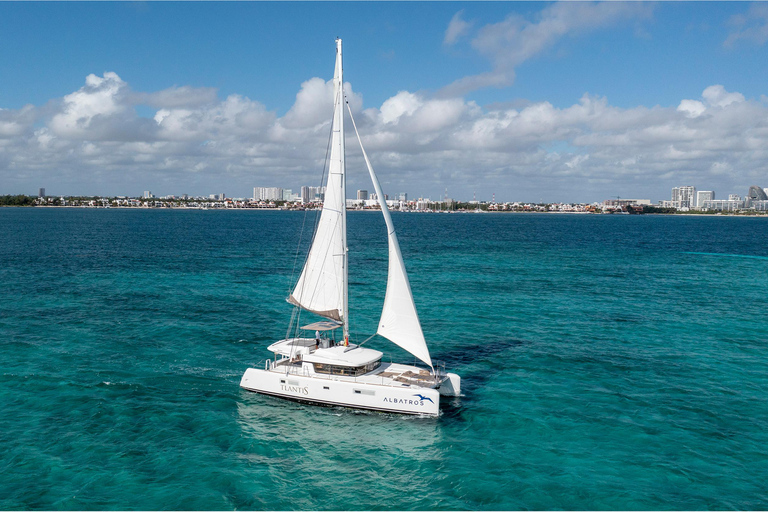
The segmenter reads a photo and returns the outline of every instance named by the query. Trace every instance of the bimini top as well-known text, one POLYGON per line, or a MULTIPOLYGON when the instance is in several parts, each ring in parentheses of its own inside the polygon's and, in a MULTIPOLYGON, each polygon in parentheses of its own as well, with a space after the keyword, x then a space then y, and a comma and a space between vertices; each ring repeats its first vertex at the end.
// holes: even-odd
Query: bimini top
POLYGON ((336 322, 330 321, 318 321, 301 327, 302 330, 309 330, 326 331, 335 330, 343 325, 336 322))
POLYGON ((303 361, 313 363, 353 367, 358 367, 367 365, 381 359, 383 353, 377 350, 360 347, 352 345, 348 347, 339 345, 324 349, 319 349, 310 354, 303 355, 303 361))

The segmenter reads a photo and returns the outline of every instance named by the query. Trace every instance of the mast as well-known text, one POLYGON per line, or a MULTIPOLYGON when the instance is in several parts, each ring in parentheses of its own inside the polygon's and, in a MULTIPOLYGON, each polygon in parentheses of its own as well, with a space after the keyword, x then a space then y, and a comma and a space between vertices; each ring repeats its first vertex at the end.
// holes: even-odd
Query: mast
POLYGON ((330 149, 330 157, 323 206, 313 239, 301 275, 287 302, 335 321, 343 325, 345 337, 349 335, 348 306, 347 240, 346 227, 346 196, 343 82, 341 58, 341 40, 337 39, 337 51, 333 81, 334 93, 334 105, 330 149))
POLYGON ((345 97, 343 85, 342 42, 341 38, 336 38, 337 49, 336 70, 335 75, 337 82, 337 87, 338 93, 335 99, 335 110, 334 121, 338 123, 334 130, 338 129, 339 133, 338 139, 339 143, 340 172, 341 192, 341 232, 343 253, 342 257, 343 275, 342 282, 343 304, 343 333, 345 342, 347 342, 349 336, 348 279, 348 254, 346 220, 346 184, 345 151, 344 110, 345 97))

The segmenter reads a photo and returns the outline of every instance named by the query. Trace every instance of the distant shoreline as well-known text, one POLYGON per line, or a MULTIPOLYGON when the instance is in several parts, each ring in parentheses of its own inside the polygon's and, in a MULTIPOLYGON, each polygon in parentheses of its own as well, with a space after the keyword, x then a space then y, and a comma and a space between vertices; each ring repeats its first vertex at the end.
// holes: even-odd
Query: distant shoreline
MULTIPOLYGON (((67 205, 63 206, 45 205, 0 205, 0 208, 45 209, 77 209, 100 210, 123 210, 146 211, 169 210, 180 211, 233 211, 292 212, 321 211, 321 209, 261 208, 216 208, 194 207, 112 207, 67 205)), ((390 211, 395 213, 432 214, 549 214, 613 216, 621 217, 631 215, 615 213, 604 213, 577 211, 496 211, 476 210, 434 211, 412 210, 397 210, 391 209, 390 211)), ((639 216, 674 216, 697 217, 734 217, 757 218, 768 218, 768 212, 752 213, 687 213, 653 213, 633 214, 632 217, 639 216)), ((381 209, 360 209, 350 208, 346 212, 375 212, 380 213, 381 209)))

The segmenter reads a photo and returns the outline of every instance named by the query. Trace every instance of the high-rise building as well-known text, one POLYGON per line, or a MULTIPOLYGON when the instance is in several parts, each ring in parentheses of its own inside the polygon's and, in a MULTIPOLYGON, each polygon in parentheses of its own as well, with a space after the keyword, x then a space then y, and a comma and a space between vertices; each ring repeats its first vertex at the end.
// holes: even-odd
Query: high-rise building
POLYGON ((280 201, 284 200, 284 192, 282 188, 274 187, 255 187, 253 199, 256 201, 280 201))
POLYGON ((696 195, 696 207, 701 208, 703 207, 704 201, 710 201, 715 199, 715 191, 698 191, 696 195))
POLYGON ((675 208, 690 208, 695 206, 696 196, 696 188, 693 186, 682 186, 672 188, 672 198, 671 196, 672 203, 675 208))
POLYGON ((146 190, 143 195, 144 199, 154 198, 152 197, 154 197, 151 192, 152 191, 146 190))
POLYGON ((368 191, 366 190, 357 190, 357 200, 367 200, 368 198, 368 191))
POLYGON ((39 198, 41 198, 45 197, 45 188, 39 188, 38 195, 39 198))
POLYGON ((754 185, 750 187, 748 193, 745 199, 745 202, 747 207, 751 206, 754 202, 760 201, 764 201, 768 200, 768 196, 764 190, 758 186, 754 185))
POLYGON ((326 188, 327 187, 310 187, 310 192, 311 200, 314 201, 323 201, 326 188))

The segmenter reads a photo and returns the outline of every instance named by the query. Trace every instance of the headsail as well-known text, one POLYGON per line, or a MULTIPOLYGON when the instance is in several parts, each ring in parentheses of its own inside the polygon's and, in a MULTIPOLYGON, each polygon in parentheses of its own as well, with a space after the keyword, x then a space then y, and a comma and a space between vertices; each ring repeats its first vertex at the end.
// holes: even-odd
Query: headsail
POLYGON ((334 110, 329 169, 322 211, 308 256, 296 286, 288 299, 289 302, 319 315, 344 323, 346 332, 348 328, 347 315, 346 211, 344 144, 343 107, 343 81, 341 47, 341 40, 337 38, 337 52, 334 79, 334 110))
MULTIPOLYGON (((382 313, 377 332, 432 367, 431 359, 418 316, 398 241, 388 208, 381 187, 363 146, 353 118, 351 118, 353 126, 362 150, 385 221, 388 233, 389 258, 387 288, 382 313)), ((351 111, 348 107, 351 116, 351 111)))

